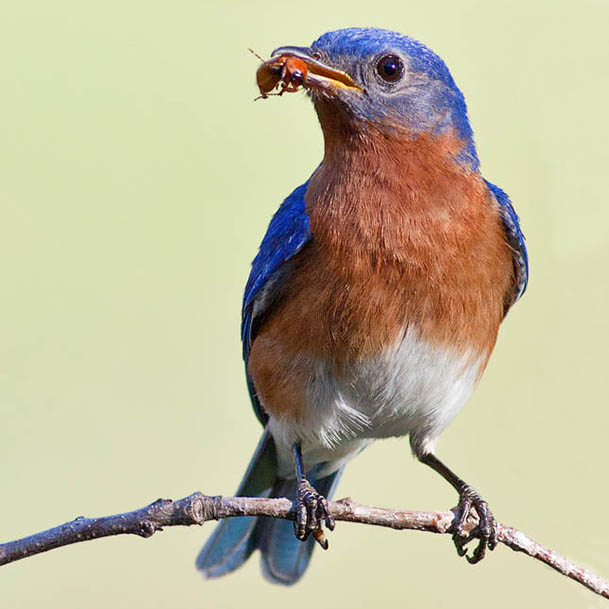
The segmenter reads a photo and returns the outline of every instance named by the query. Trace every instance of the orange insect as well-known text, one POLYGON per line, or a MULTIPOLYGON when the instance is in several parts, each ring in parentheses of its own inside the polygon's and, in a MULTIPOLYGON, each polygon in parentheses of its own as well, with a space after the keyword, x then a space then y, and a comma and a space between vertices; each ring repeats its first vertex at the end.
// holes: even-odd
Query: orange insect
POLYGON ((273 94, 281 96, 286 92, 296 92, 304 84, 307 77, 307 68, 306 64, 302 59, 294 57, 290 55, 283 55, 264 61, 255 53, 250 49, 251 52, 259 58, 262 62, 256 73, 256 81, 261 94, 260 98, 266 99, 274 89, 279 88, 279 92, 273 94))

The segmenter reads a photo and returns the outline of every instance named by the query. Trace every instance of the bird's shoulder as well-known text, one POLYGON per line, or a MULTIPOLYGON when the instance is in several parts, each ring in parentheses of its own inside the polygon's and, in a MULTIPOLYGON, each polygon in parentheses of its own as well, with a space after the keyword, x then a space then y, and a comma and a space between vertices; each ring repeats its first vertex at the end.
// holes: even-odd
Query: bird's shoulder
POLYGON ((523 294, 527 286, 529 274, 528 254, 525 242, 525 238, 520 226, 519 218, 515 210, 507 193, 499 187, 489 181, 484 179, 486 185, 498 207, 506 236, 507 242, 511 250, 514 267, 515 282, 514 282, 512 298, 509 306, 513 305, 523 294))
POLYGON ((310 224, 305 205, 305 194, 309 180, 292 192, 282 203, 272 218, 262 241, 258 252, 252 263, 251 271, 245 288, 242 311, 242 337, 245 361, 247 362, 252 339, 252 328, 255 317, 261 313, 264 308, 264 303, 271 300, 272 286, 277 287, 277 278, 282 268, 311 238, 310 224))

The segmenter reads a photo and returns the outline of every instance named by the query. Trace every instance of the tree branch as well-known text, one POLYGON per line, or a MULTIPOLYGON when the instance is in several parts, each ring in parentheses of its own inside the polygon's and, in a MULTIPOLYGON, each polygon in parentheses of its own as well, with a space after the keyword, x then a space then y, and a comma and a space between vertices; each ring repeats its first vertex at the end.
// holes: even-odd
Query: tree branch
MULTIPOLYGON (((124 534, 134 534, 143 537, 149 537, 166 526, 180 526, 201 525, 207 521, 239 516, 264 516, 294 520, 293 504, 285 498, 210 497, 196 491, 193 495, 175 501, 160 499, 138 510, 115 515, 97 518, 79 517, 70 522, 15 541, 0 544, 0 566, 59 547, 103 537, 124 534)), ((454 512, 426 512, 393 510, 358 504, 347 498, 329 504, 330 512, 335 520, 387 527, 399 530, 415 530, 443 534, 451 533, 451 527, 455 517, 454 512)), ((609 598, 609 583, 584 568, 580 567, 553 551, 540 545, 516 529, 499 524, 498 540, 515 551, 522 552, 546 564, 562 574, 578 582, 602 597, 609 598)), ((478 524, 472 517, 468 522, 469 531, 478 524)))

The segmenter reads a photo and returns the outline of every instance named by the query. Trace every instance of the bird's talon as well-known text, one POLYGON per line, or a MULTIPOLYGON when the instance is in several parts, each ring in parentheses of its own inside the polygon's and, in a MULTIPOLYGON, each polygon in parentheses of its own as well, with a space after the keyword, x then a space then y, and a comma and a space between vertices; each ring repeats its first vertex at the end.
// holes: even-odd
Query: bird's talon
POLYGON ((487 548, 492 551, 497 545, 498 540, 497 525, 496 521, 486 502, 482 499, 480 495, 467 485, 462 492, 458 508, 458 515, 453 528, 453 542, 459 556, 465 556, 470 564, 475 564, 479 562, 485 557, 487 548), (465 525, 473 509, 479 523, 468 533, 465 532, 465 525), (478 539, 479 543, 471 555, 467 555, 467 545, 474 539, 478 539))
POLYGON ((322 549, 327 550, 329 546, 328 540, 326 539, 322 529, 320 528, 313 530, 312 532, 314 537, 316 541, 322 548, 322 549))
POLYGON ((322 496, 320 496, 318 504, 318 510, 319 510, 317 515, 320 522, 323 521, 328 529, 332 531, 335 527, 335 522, 333 518, 330 513, 329 508, 328 502, 326 498, 322 496))
POLYGON ((494 551, 498 544, 496 531, 497 529, 497 525, 495 522, 494 527, 494 529, 492 529, 490 535, 487 540, 486 546, 489 551, 494 551))
POLYGON ((485 549, 480 549, 484 547, 481 542, 477 547, 473 554, 470 556, 466 555, 466 559, 469 564, 473 565, 478 563, 484 558, 485 554, 485 549))
POLYGON ((334 520, 330 514, 327 499, 318 493, 316 489, 304 478, 299 483, 296 500, 296 512, 295 531, 296 537, 302 541, 305 541, 311 533, 322 548, 327 549, 328 543, 322 529, 322 523, 325 523, 329 530, 333 530, 335 525, 334 520))
POLYGON ((460 557, 462 557, 467 554, 467 549, 465 546, 465 542, 460 539, 453 537, 453 541, 458 555, 460 557))
POLYGON ((299 504, 297 510, 296 519, 294 523, 295 534, 297 538, 303 541, 307 538, 308 534, 307 523, 307 510, 305 505, 299 504))

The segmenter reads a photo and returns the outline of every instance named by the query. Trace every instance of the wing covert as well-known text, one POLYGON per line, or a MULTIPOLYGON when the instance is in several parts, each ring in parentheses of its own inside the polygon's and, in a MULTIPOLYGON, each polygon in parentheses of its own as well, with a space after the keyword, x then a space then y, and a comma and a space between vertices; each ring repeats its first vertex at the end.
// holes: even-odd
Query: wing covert
POLYGON ((524 236, 520 228, 518 215, 514 209, 508 196, 502 189, 486 180, 484 181, 493 195, 499 206, 508 244, 512 250, 515 274, 515 280, 513 297, 510 306, 514 304, 525 292, 528 281, 529 274, 528 257, 524 236))
MULTIPOLYGON (((243 303, 241 332, 243 347, 243 355, 246 366, 253 337, 252 332, 255 318, 264 311, 268 303, 273 301, 272 293, 279 289, 282 278, 280 271, 283 265, 302 249, 311 237, 309 218, 306 212, 304 197, 309 181, 294 190, 283 202, 271 220, 258 252, 252 263, 252 269, 245 290, 243 303)), ((266 424, 267 417, 261 407, 250 379, 248 378, 248 387, 254 408, 260 421, 266 424)))

